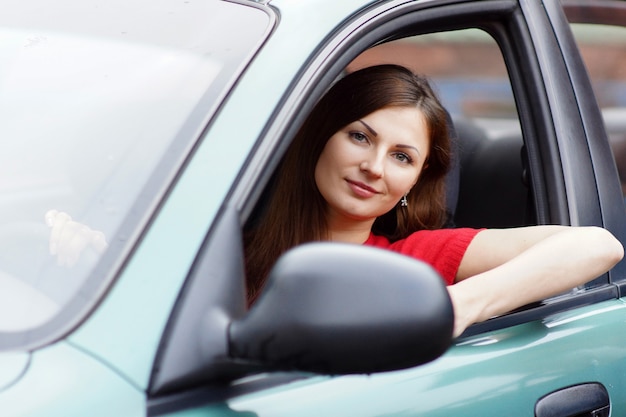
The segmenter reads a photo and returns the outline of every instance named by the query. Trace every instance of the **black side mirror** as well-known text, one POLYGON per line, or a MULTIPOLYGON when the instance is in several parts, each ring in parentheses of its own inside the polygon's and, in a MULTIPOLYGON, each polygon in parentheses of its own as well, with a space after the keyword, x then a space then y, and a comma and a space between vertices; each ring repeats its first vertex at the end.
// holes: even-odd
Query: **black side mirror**
POLYGON ((331 243, 313 243, 296 248, 282 256, 271 272, 266 289, 248 314, 241 319, 233 321, 229 328, 229 356, 237 360, 281 370, 298 370, 332 374, 369 373, 401 369, 423 364, 436 358, 445 352, 451 343, 454 319, 452 306, 444 283, 431 267, 419 261, 385 250, 355 245, 331 243))

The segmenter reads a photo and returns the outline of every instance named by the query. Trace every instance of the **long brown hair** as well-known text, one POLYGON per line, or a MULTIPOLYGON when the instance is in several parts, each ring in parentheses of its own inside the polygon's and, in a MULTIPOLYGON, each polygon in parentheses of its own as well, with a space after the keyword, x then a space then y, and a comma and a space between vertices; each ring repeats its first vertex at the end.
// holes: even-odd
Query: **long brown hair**
POLYGON ((444 179, 449 166, 449 143, 445 111, 425 78, 414 74, 406 68, 395 65, 380 65, 362 69, 346 76, 333 85, 315 107, 297 134, 273 178, 268 201, 260 217, 245 235, 246 269, 249 303, 253 302, 262 288, 270 269, 280 255, 290 248, 306 242, 323 240, 327 239, 326 203, 318 189, 314 177, 315 167, 321 153, 330 137, 347 125, 383 108, 390 107, 418 107, 425 117, 429 132, 430 147, 427 162, 416 184, 407 196, 408 207, 397 207, 375 220, 372 233, 385 236, 392 241, 404 238, 418 230, 441 228, 446 220, 445 193, 444 179))

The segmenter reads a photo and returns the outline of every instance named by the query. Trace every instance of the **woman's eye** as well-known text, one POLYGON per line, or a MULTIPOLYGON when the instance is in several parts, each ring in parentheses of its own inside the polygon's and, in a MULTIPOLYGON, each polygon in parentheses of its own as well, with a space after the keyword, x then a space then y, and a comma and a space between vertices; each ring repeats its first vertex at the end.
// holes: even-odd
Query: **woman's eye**
POLYGON ((368 138, 367 137, 364 133, 360 132, 350 132, 349 135, 354 141, 359 142, 367 142, 368 138))
POLYGON ((413 161, 413 159, 408 155, 404 153, 400 152, 401 153, 396 153, 395 156, 396 159, 403 163, 411 164, 413 161))

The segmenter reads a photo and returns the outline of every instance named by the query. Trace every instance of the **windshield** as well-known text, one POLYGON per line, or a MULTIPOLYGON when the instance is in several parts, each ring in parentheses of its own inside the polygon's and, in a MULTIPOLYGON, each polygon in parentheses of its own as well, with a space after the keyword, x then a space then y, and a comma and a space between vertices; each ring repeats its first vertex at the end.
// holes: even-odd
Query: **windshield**
POLYGON ((259 9, 221 1, 125 0, 59 0, 5 0, 0 20, 0 136, 2 140, 0 163, 0 332, 19 332, 43 325, 72 303, 92 303, 113 273, 101 267, 104 259, 111 270, 128 249, 170 179, 210 119, 227 89, 266 36, 270 19, 259 9))

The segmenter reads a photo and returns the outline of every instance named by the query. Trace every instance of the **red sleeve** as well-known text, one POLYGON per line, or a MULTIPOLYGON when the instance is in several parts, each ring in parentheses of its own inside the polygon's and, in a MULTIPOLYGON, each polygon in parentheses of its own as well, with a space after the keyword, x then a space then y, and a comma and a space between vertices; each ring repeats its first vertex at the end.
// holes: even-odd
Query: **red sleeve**
POLYGON ((453 229, 426 230, 415 232, 405 239, 390 243, 385 237, 373 235, 363 244, 388 249, 421 260, 431 265, 443 278, 447 285, 453 284, 462 259, 469 245, 473 239, 482 229, 459 228, 453 229))

